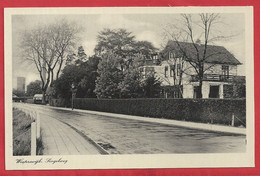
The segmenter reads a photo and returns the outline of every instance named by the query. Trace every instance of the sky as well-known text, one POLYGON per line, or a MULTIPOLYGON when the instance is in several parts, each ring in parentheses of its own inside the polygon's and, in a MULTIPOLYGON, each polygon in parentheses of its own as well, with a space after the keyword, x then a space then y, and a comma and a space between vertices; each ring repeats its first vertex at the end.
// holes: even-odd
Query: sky
MULTIPOLYGON (((170 24, 180 24, 180 14, 157 14, 108 14, 104 15, 100 14, 72 15, 12 15, 12 51, 13 59, 12 57, 13 65, 13 87, 16 88, 16 80, 18 76, 26 77, 26 86, 32 81, 39 79, 39 75, 33 65, 24 62, 21 57, 20 48, 20 40, 23 32, 31 29, 39 25, 53 23, 57 21, 65 19, 69 21, 73 22, 77 25, 82 27, 82 31, 80 35, 80 41, 78 42, 78 46, 83 46, 86 54, 90 56, 94 54, 94 48, 97 43, 96 37, 101 30, 105 28, 115 29, 118 28, 125 28, 134 35, 136 40, 146 40, 152 43, 157 48, 161 49, 166 40, 163 37, 163 30, 170 24)), ((220 14, 221 19, 221 23, 217 24, 216 27, 212 33, 219 33, 228 36, 233 35, 228 40, 218 41, 212 44, 223 46, 233 54, 242 64, 242 65, 238 67, 238 75, 245 75, 245 68, 243 64, 245 63, 245 23, 244 14, 234 14, 226 13, 224 14, 220 14)))

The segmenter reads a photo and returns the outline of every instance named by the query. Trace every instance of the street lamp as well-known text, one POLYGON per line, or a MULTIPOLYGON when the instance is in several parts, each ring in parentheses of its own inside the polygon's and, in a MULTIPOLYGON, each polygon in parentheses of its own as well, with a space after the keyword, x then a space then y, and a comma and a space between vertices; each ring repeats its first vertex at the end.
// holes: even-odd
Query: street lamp
POLYGON ((73 106, 71 106, 73 111, 74 108, 74 101, 73 100, 76 94, 76 92, 77 90, 75 85, 74 84, 73 82, 71 85, 72 96, 72 100, 71 105, 73 106))

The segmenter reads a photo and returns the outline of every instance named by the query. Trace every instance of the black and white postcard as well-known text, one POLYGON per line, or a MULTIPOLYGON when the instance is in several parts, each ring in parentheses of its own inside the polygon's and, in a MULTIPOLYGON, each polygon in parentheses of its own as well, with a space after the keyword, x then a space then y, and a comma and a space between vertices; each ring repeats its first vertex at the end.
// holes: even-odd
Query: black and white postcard
POLYGON ((112 7, 100 8, 5 8, 4 18, 5 56, 5 154, 6 170, 83 169, 146 168, 190 168, 235 167, 254 167, 254 76, 253 35, 253 7, 112 7))

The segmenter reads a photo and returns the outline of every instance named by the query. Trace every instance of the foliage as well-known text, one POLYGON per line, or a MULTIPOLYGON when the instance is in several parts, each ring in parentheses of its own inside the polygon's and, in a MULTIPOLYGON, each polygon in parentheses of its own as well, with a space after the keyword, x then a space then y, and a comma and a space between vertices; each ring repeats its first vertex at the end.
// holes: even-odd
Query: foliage
POLYGON ((77 54, 73 53, 74 54, 67 55, 66 65, 78 65, 82 64, 82 63, 87 61, 87 56, 84 50, 83 46, 79 46, 78 49, 77 54))
POLYGON ((100 58, 96 56, 91 56, 93 57, 89 57, 88 61, 82 64, 82 66, 85 70, 87 73, 81 80, 79 83, 78 91, 77 93, 77 97, 82 97, 95 98, 96 96, 95 92, 94 94, 95 85, 96 87, 96 82, 98 74, 97 72, 99 61, 100 63, 101 58, 100 58))
POLYGON ((68 100, 71 96, 71 87, 72 83, 76 80, 80 81, 81 78, 78 77, 82 77, 80 71, 82 70, 79 70, 77 66, 73 65, 68 65, 66 66, 65 66, 61 75, 58 79, 54 81, 53 86, 54 90, 52 90, 53 94, 54 94, 58 97, 64 98, 68 98, 68 100))
POLYGON ((95 81, 97 77, 97 71, 96 73, 98 63, 99 63, 100 58, 95 56, 91 57, 90 57, 88 61, 84 62, 83 62, 79 65, 66 65, 62 72, 60 78, 55 81, 54 84, 52 92, 53 97, 59 97, 67 99, 70 99, 72 93, 71 92, 71 85, 74 84, 77 89, 76 96, 79 97, 95 97, 95 95, 93 91, 95 87, 95 81))
POLYGON ((148 97, 159 97, 160 89, 160 81, 152 76, 151 78, 149 77, 146 79, 144 81, 140 72, 140 67, 142 64, 143 56, 138 54, 126 60, 119 56, 113 53, 108 53, 104 54, 102 59, 98 66, 98 77, 96 81, 96 85, 95 92, 98 98, 125 98, 148 97))
MULTIPOLYGON (((209 123, 231 125, 232 115, 233 112, 236 118, 235 121, 235 126, 246 125, 246 99, 161 99, 163 98, 155 99, 113 99, 91 99, 77 98, 74 102, 75 108, 82 109, 97 111, 116 113, 121 114, 134 115, 146 117, 162 118, 169 119, 191 121, 196 122, 209 123), (242 123, 237 119, 238 118, 244 123, 242 123)), ((58 101, 53 101, 50 105, 57 106, 65 106, 59 103, 57 105, 58 101)))
POLYGON ((31 138, 30 140, 31 133, 30 126, 32 122, 31 118, 24 113, 17 109, 13 109, 13 154, 14 156, 23 155, 30 155, 31 150, 30 146, 31 138))
POLYGON ((135 41, 134 48, 135 52, 144 56, 146 57, 144 58, 150 58, 151 56, 151 54, 155 53, 158 49, 154 47, 152 43, 147 41, 137 41, 136 43, 135 41))
POLYGON ((87 56, 84 50, 83 46, 79 46, 81 47, 78 47, 78 56, 79 60, 83 61, 82 62, 86 61, 87 56))
POLYGON ((129 32, 125 29, 115 29, 113 30, 109 29, 105 29, 101 31, 97 37, 98 43, 94 49, 96 54, 101 55, 108 52, 112 52, 115 54, 120 56, 124 58, 127 56, 129 56, 133 55, 133 47, 135 35, 134 37, 131 32, 129 32))
POLYGON ((42 93, 41 86, 41 81, 39 80, 35 80, 37 81, 34 81, 30 83, 29 84, 27 87, 27 95, 30 96, 34 96, 36 94, 40 94, 42 93))
POLYGON ((12 93, 17 96, 20 97, 24 97, 25 96, 25 92, 24 91, 16 90, 18 89, 13 89, 13 92, 12 93))
POLYGON ((151 42, 145 41, 137 41, 135 40, 135 36, 130 32, 129 32, 125 29, 105 29, 100 32, 99 33, 98 38, 97 36, 98 43, 95 48, 95 53, 99 55, 101 55, 108 52, 111 52, 123 58, 130 57, 131 57, 137 54, 141 54, 145 56, 146 57, 150 57, 150 53, 151 54, 158 50, 155 48, 151 42))
POLYGON ((153 74, 149 76, 144 80, 143 87, 142 85, 144 92, 144 97, 149 98, 156 98, 160 97, 161 87, 161 81, 157 78, 156 78, 154 74, 153 74))
POLYGON ((98 69, 97 71, 99 76, 97 77, 95 90, 94 91, 96 94, 98 98, 119 98, 120 96, 120 91, 119 84, 123 79, 123 71, 121 68, 121 64, 119 63, 123 62, 122 58, 112 53, 108 53, 104 54, 102 59, 98 65, 98 69))
POLYGON ((125 72, 123 80, 119 83, 118 87, 119 87, 121 93, 121 97, 124 98, 134 98, 141 97, 143 93, 141 84, 142 82, 140 72, 138 68, 131 68, 125 72))
POLYGON ((98 34, 98 43, 94 51, 98 54, 89 58, 88 61, 84 62, 86 55, 82 46, 78 47, 78 52, 67 56, 67 63, 60 78, 54 82, 55 89, 50 89, 51 94, 68 100, 71 96, 70 86, 72 83, 76 84, 77 90, 77 97, 119 98, 126 97, 142 97, 144 96, 142 80, 139 70, 140 65, 143 63, 144 57, 149 57, 152 52, 157 49, 148 41, 135 42, 133 34, 124 29, 117 29, 113 30, 105 29, 98 34), (100 59, 97 55, 101 55, 100 59))

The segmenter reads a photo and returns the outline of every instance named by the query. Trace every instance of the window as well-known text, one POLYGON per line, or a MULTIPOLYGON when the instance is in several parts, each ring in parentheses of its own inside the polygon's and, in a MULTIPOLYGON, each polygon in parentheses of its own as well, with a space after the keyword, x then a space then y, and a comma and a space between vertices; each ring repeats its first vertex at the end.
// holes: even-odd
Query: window
POLYGON ((170 77, 173 77, 174 76, 175 66, 176 65, 171 65, 170 68, 170 77))
POLYGON ((229 74, 229 66, 225 65, 222 65, 222 74, 226 76, 230 75, 229 74))
POLYGON ((199 93, 200 89, 199 91, 199 86, 193 86, 193 98, 198 98, 199 93))
POLYGON ((181 72, 181 65, 179 64, 177 64, 177 76, 179 76, 181 72))
POLYGON ((172 58, 174 58, 174 54, 171 52, 170 51, 169 56, 170 60, 172 58))
POLYGON ((222 78, 220 79, 225 80, 229 79, 229 66, 225 65, 222 65, 222 74, 223 76, 220 77, 222 78))
POLYGON ((209 98, 219 98, 219 86, 217 85, 218 86, 212 85, 210 87, 209 98))
POLYGON ((165 77, 168 77, 168 66, 165 66, 165 77))
POLYGON ((155 64, 157 62, 158 56, 157 55, 153 55, 152 59, 153 57, 153 63, 155 64))

